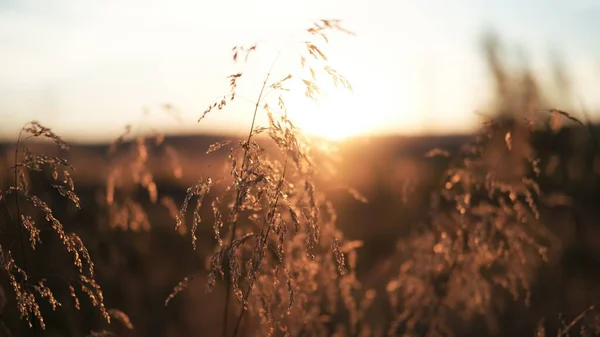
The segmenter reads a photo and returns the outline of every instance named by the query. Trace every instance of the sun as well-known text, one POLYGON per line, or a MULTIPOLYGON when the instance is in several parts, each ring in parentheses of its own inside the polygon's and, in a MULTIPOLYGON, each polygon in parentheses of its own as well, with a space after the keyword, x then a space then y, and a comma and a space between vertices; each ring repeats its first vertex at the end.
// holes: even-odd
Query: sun
POLYGON ((303 132, 312 136, 322 137, 327 139, 340 141, 367 131, 361 123, 360 119, 354 106, 351 104, 354 97, 349 94, 342 95, 338 94, 334 96, 345 96, 343 97, 330 97, 316 101, 306 99, 297 101, 290 110, 290 117, 303 132))
POLYGON ((290 118, 301 131, 308 135, 322 138, 333 141, 342 141, 349 138, 362 135, 367 134, 373 131, 372 121, 369 117, 365 109, 365 101, 367 98, 362 95, 358 95, 354 92, 344 89, 328 90, 321 96, 314 101, 305 97, 293 97, 288 102, 288 113, 290 118))
POLYGON ((285 97, 285 103, 288 115, 294 124, 305 134, 333 141, 343 141, 353 137, 372 136, 416 129, 422 123, 423 115, 419 113, 420 109, 417 92, 412 83, 414 79, 411 73, 406 72, 405 76, 391 78, 387 75, 388 70, 380 68, 375 64, 371 64, 367 67, 363 66, 363 62, 350 62, 341 57, 338 63, 342 66, 335 68, 347 78, 352 86, 352 91, 340 86, 336 87, 334 82, 327 74, 319 73, 313 79, 319 88, 320 93, 314 101, 304 96, 305 86, 301 76, 295 77, 288 85, 285 97))

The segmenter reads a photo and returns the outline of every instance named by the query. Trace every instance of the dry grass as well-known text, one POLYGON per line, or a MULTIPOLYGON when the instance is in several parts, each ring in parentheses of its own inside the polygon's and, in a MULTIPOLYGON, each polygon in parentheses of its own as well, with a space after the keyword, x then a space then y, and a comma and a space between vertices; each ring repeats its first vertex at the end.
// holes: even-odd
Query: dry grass
MULTIPOLYGON (((287 114, 286 99, 290 82, 299 82, 307 99, 319 99, 321 92, 317 78, 325 77, 341 88, 351 90, 351 84, 328 63, 325 47, 333 32, 350 33, 336 20, 321 20, 306 30, 298 43, 303 47, 299 66, 281 78, 273 78, 272 66, 263 79, 260 93, 252 100, 252 121, 245 138, 224 140, 189 150, 169 144, 160 133, 132 134, 130 126, 104 153, 82 151, 67 158, 67 143, 36 121, 25 125, 5 161, 1 197, 0 260, 5 279, 0 284, 0 313, 16 313, 27 327, 23 328, 3 315, 0 335, 44 334, 53 329, 46 318, 66 325, 59 334, 73 336, 159 335, 147 321, 163 321, 164 335, 184 335, 199 332, 225 336, 391 336, 510 335, 523 330, 539 336, 588 336, 600 334, 596 304, 600 292, 576 273, 557 269, 569 255, 595 257, 597 249, 589 239, 593 227, 589 204, 580 203, 594 196, 600 170, 594 135, 563 138, 562 124, 588 125, 563 109, 542 109, 553 104, 529 70, 514 71, 501 61, 499 41, 489 36, 482 44, 496 89, 494 106, 479 131, 458 148, 428 148, 416 155, 393 156, 393 146, 382 141, 374 148, 335 151, 303 135, 287 114), (577 295, 575 283, 593 290, 580 294, 575 305, 556 296, 555 303, 539 297, 548 278, 568 291, 570 300, 577 295), (131 310, 107 309, 102 283, 110 284, 110 298, 131 310), (153 313, 145 307, 144 298, 159 292, 161 309, 153 313), (523 326, 507 327, 507 318, 514 311, 522 314, 523 326), (90 191, 76 194, 74 180, 87 181, 90 191), (55 142, 56 149, 30 141, 39 138, 55 142), (84 226, 78 216, 88 206, 92 208, 84 226), (584 247, 584 253, 569 251, 572 246, 584 247), (84 171, 75 174, 73 162, 84 171), (268 124, 258 125, 262 115, 268 124), (82 311, 77 317, 70 308, 82 311)), ((214 102, 199 116, 199 123, 217 110, 226 110, 236 98, 245 71, 227 76, 231 91, 214 102)), ((260 45, 233 48, 232 61, 246 65, 264 51, 260 45)))
MULTIPOLYGON (((189 203, 196 198, 191 229, 192 245, 196 248, 196 232, 201 223, 200 211, 204 204, 211 204, 214 238, 218 244, 213 255, 207 260, 209 291, 215 287, 219 278, 224 280, 225 292, 222 335, 228 336, 231 297, 236 298, 239 308, 232 325, 234 337, 243 329, 262 335, 281 333, 288 335, 329 335, 322 306, 333 307, 337 304, 338 296, 333 285, 339 282, 346 299, 345 304, 351 315, 356 315, 356 309, 350 293, 354 280, 352 276, 354 262, 346 267, 345 254, 353 254, 355 247, 344 243, 335 223, 336 216, 329 200, 315 189, 314 181, 321 168, 314 164, 318 149, 312 147, 288 117, 284 94, 288 82, 297 79, 304 85, 306 98, 318 99, 320 90, 316 81, 316 69, 322 68, 335 84, 351 90, 349 82, 326 63, 327 59, 321 48, 310 40, 305 43, 306 55, 301 55, 300 73, 291 73, 280 79, 271 80, 271 70, 276 63, 278 54, 264 79, 260 92, 255 100, 252 119, 247 138, 237 142, 222 142, 213 144, 207 150, 208 154, 228 147, 231 179, 215 180, 205 177, 189 188, 177 218, 177 229, 186 226, 185 218, 189 203), (277 151, 269 152, 254 139, 261 133, 266 133, 277 151), (268 116, 268 126, 256 126, 257 115, 262 113, 268 116), (220 195, 211 194, 214 183, 224 186, 220 195), (311 77, 302 77, 303 68, 308 68, 311 77), (242 217, 247 219, 246 226, 239 225, 242 217), (350 275, 344 277, 349 268, 350 275)), ((348 32, 337 21, 323 20, 306 31, 309 38, 320 37, 327 43, 329 31, 348 32)), ((210 106, 199 119, 205 118, 214 109, 222 109, 236 97, 237 81, 244 75, 240 72, 230 76, 230 93, 210 106)), ((259 48, 255 45, 248 48, 240 47, 233 48, 233 60, 237 62, 239 53, 259 52, 259 48)), ((167 303, 188 285, 193 276, 184 279, 167 299, 167 303)), ((357 323, 354 317, 349 328, 354 330, 357 323)))
POLYGON ((2 192, 1 197, 4 208, 9 218, 2 230, 2 245, 0 249, 2 268, 7 274, 16 299, 16 305, 21 318, 26 321, 30 328, 45 330, 46 324, 40 308, 39 300, 46 300, 54 311, 63 304, 55 296, 54 292, 48 285, 53 277, 64 282, 61 286, 67 288, 76 309, 80 309, 79 295, 85 295, 106 321, 110 323, 110 314, 105 308, 103 294, 95 279, 94 266, 89 253, 78 235, 66 231, 63 225, 55 216, 49 204, 36 194, 38 187, 34 184, 34 176, 38 174, 44 176, 49 182, 49 186, 61 196, 68 199, 78 209, 80 205, 71 174, 74 169, 67 161, 58 156, 33 153, 27 145, 27 141, 32 138, 44 138, 52 141, 63 151, 69 150, 67 144, 49 129, 36 122, 31 122, 23 127, 19 135, 14 152, 14 162, 11 168, 13 175, 9 185, 2 192), (71 256, 75 270, 75 275, 58 275, 32 270, 30 259, 38 247, 48 236, 48 229, 52 232, 71 256))

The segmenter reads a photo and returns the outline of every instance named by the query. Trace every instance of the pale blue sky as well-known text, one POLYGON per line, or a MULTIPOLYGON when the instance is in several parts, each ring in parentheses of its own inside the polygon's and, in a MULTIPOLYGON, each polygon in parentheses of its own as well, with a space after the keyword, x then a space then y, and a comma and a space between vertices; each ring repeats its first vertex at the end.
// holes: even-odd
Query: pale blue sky
MULTIPOLYGON (((465 130, 478 123, 473 112, 482 108, 489 84, 477 43, 484 29, 494 28, 509 45, 519 45, 528 52, 534 66, 543 74, 550 50, 559 50, 574 77, 577 93, 588 106, 599 107, 600 63, 600 1, 588 0, 560 1, 553 0, 505 1, 327 0, 291 1, 273 0, 169 1, 147 0, 0 0, 0 136, 14 137, 22 123, 32 119, 38 119, 69 139, 106 140, 115 137, 125 124, 140 120, 145 105, 153 112, 146 123, 166 132, 182 131, 191 132, 222 130, 232 132, 245 130, 250 117, 246 106, 240 102, 229 111, 215 113, 198 125, 195 121, 210 101, 227 90, 225 76, 236 69, 230 61, 231 46, 267 39, 274 46, 318 18, 340 18, 358 35, 354 38, 344 37, 334 38, 330 53, 335 66, 349 77, 355 88, 354 96, 335 95, 323 110, 334 110, 328 118, 321 115, 327 111, 300 119, 300 124, 317 133, 327 132, 320 125, 330 128, 333 123, 354 133, 367 132, 415 133, 465 130), (160 103, 171 103, 180 109, 183 123, 171 119, 156 108, 160 103)), ((266 48, 260 55, 242 88, 243 95, 253 95, 267 66, 276 53, 266 48)), ((283 74, 289 58, 283 57, 278 71, 283 74)))

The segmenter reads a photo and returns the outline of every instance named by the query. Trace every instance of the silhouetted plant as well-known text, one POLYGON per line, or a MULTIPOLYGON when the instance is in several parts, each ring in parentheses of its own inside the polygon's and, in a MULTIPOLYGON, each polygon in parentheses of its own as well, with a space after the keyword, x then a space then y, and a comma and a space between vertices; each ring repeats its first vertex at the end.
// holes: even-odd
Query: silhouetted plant
POLYGON ((495 89, 493 117, 487 118, 480 133, 471 142, 464 144, 455 155, 441 149, 430 150, 428 157, 448 157, 449 168, 444 172, 441 189, 432 196, 431 212, 426 224, 409 237, 399 243, 394 263, 399 273, 388 282, 387 288, 395 318, 388 331, 389 335, 403 334, 408 335, 445 336, 469 331, 469 325, 483 318, 491 334, 499 334, 497 316, 505 311, 506 303, 503 299, 503 292, 507 292, 515 300, 522 300, 527 306, 530 301, 532 284, 540 267, 547 261, 549 245, 557 240, 546 224, 540 221, 539 201, 542 196, 542 189, 538 181, 542 172, 539 159, 532 144, 534 133, 546 126, 547 116, 551 116, 555 128, 559 117, 581 124, 579 120, 564 111, 556 110, 542 111, 544 98, 538 84, 529 70, 510 71, 499 56, 500 45, 493 35, 484 39, 484 52, 493 77, 495 89))
MULTIPOLYGON (((61 196, 69 200, 76 208, 80 208, 80 201, 76 193, 72 176, 74 169, 63 157, 36 153, 27 142, 34 138, 53 141, 62 152, 69 149, 68 145, 56 134, 36 121, 24 125, 19 134, 14 152, 14 163, 11 168, 13 175, 11 184, 1 192, 0 196, 11 221, 3 223, 0 251, 0 260, 3 270, 8 276, 16 301, 16 306, 22 319, 26 321, 31 328, 44 330, 46 325, 39 301, 46 300, 52 310, 56 310, 64 303, 55 296, 55 288, 61 287, 69 293, 74 307, 80 310, 80 298, 82 294, 87 297, 92 305, 97 308, 104 319, 109 323, 112 311, 122 317, 127 317, 118 310, 111 311, 105 308, 103 293, 95 279, 94 266, 89 253, 78 235, 67 230, 51 209, 51 203, 45 201, 37 193, 42 192, 40 181, 46 181, 61 196), (37 268, 39 256, 35 254, 44 240, 52 241, 51 232, 58 239, 72 259, 75 274, 69 273, 62 275, 37 268)), ((60 266, 50 266, 56 268, 60 266)))
MULTIPOLYGON (((353 286, 357 281, 353 278, 354 258, 350 270, 350 276, 341 276, 347 272, 346 255, 352 255, 356 245, 343 243, 343 236, 335 227, 336 217, 331 204, 315 186, 314 181, 320 169, 314 160, 318 148, 311 146, 310 140, 303 136, 288 116, 285 101, 289 82, 298 81, 308 99, 318 99, 321 92, 316 77, 320 69, 337 85, 351 90, 349 81, 327 64, 327 57, 314 40, 319 37, 326 43, 331 30, 350 33, 335 20, 322 20, 306 31, 310 40, 303 42, 305 48, 298 73, 290 73, 277 81, 272 79, 272 71, 279 53, 264 79, 259 95, 253 103, 252 120, 247 138, 234 142, 217 143, 210 146, 207 153, 228 147, 231 179, 218 181, 205 177, 189 188, 177 219, 177 228, 185 225, 185 217, 189 203, 196 198, 190 234, 195 248, 197 227, 201 224, 200 210, 209 200, 213 213, 213 231, 218 244, 214 253, 207 262, 209 290, 215 286, 219 278, 225 279, 226 294, 222 334, 227 335, 231 294, 238 301, 241 309, 234 322, 233 336, 239 333, 248 311, 256 321, 256 334, 271 335, 278 331, 288 335, 310 334, 329 335, 335 327, 325 313, 334 314, 339 300, 338 289, 342 290, 345 305, 353 314, 350 329, 355 329, 360 312, 351 299, 353 286), (215 184, 225 185, 224 194, 217 196, 211 195, 215 184), (261 127, 256 123, 258 114, 265 114, 269 124, 261 127), (264 132, 268 137, 262 146, 260 136, 264 132), (267 147, 269 139, 275 150, 267 147)), ((236 90, 243 71, 229 76, 230 93, 211 105, 201 116, 200 121, 214 109, 222 109, 236 98, 236 90)), ((232 60, 237 61, 242 53, 247 61, 250 53, 260 49, 255 45, 248 47, 234 47, 232 60)), ((191 276, 179 284, 168 298, 167 303, 190 282, 191 276)), ((251 329, 251 322, 247 320, 246 330, 251 329)))

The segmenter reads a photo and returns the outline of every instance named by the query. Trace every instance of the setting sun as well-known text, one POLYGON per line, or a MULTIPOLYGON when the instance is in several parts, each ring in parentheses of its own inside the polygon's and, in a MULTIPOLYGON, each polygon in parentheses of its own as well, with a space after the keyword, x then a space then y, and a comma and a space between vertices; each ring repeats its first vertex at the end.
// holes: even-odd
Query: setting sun
POLYGON ((331 140, 342 140, 354 136, 369 133, 369 123, 361 118, 360 104, 357 104, 357 96, 351 92, 339 92, 329 93, 331 94, 316 101, 309 100, 303 97, 294 101, 290 108, 290 117, 300 129, 308 135, 322 137, 331 140))
POLYGON ((341 87, 335 87, 327 77, 321 76, 317 82, 321 90, 321 96, 314 100, 302 96, 303 88, 299 87, 291 90, 294 94, 287 99, 288 112, 293 122, 306 134, 336 141, 341 141, 348 138, 395 131, 389 122, 401 125, 406 129, 413 129, 419 126, 420 120, 417 102, 407 81, 398 80, 391 82, 367 72, 360 70, 355 69, 340 71, 347 75, 353 89, 349 90, 341 87), (392 98, 403 102, 402 107, 394 107, 391 103, 392 98))

